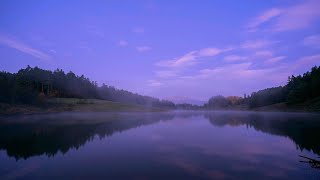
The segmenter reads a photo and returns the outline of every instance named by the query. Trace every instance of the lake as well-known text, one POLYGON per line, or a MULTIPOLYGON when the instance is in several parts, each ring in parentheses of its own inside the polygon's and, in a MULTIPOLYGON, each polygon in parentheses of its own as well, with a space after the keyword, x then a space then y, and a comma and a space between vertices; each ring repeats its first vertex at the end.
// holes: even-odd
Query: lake
POLYGON ((320 115, 315 114, 293 113, 233 112, 229 111, 213 112, 183 112, 136 113, 66 113, 0 117, 0 179, 134 179, 275 179, 320 179, 320 169, 306 163, 300 155, 319 160, 320 152, 320 115))

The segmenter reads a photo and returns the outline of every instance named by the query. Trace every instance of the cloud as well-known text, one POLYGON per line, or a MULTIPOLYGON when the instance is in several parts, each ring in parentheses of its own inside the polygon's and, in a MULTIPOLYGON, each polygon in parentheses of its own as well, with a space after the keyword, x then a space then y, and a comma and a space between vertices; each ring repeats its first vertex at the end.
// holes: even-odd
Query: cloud
POLYGON ((248 58, 244 56, 232 55, 228 55, 230 56, 226 56, 225 55, 224 60, 228 62, 240 61, 248 59, 248 58))
POLYGON ((149 80, 148 82, 149 86, 158 87, 158 86, 162 86, 164 84, 157 80, 149 80))
POLYGON ((284 10, 283 14, 277 18, 275 23, 272 28, 272 30, 277 31, 285 31, 299 29, 305 28, 309 26, 313 23, 318 19, 320 18, 320 10, 319 12, 320 6, 320 1, 316 0, 310 0, 300 4, 296 5, 288 8, 284 10))
POLYGON ((230 48, 228 49, 209 48, 206 48, 202 49, 195 51, 188 52, 188 53, 180 57, 175 58, 171 60, 161 61, 155 64, 158 66, 167 67, 178 67, 190 65, 197 63, 197 60, 203 57, 212 57, 224 52, 231 50, 230 48))
POLYGON ((294 69, 305 68, 311 68, 313 66, 317 66, 315 65, 319 66, 320 64, 320 54, 314 54, 316 55, 306 56, 302 57, 295 62, 291 65, 294 69))
POLYGON ((230 92, 235 93, 231 88, 241 89, 245 89, 249 86, 253 85, 254 86, 259 86, 258 90, 264 87, 262 86, 266 84, 271 84, 272 86, 276 86, 281 85, 286 82, 287 77, 292 74, 290 69, 283 65, 279 66, 264 68, 254 67, 253 63, 248 62, 244 63, 232 64, 222 65, 217 67, 204 69, 200 70, 198 73, 191 76, 185 76, 180 79, 186 80, 191 83, 198 83, 196 82, 207 83, 220 84, 218 89, 225 89, 230 92), (265 82, 263 84, 261 82, 265 82), (229 83, 232 82, 232 84, 229 83))
POLYGON ((128 42, 124 40, 119 40, 121 41, 117 42, 117 45, 123 47, 127 46, 128 44, 128 42))
POLYGON ((279 57, 274 57, 266 60, 265 63, 270 64, 276 63, 286 58, 286 56, 277 56, 279 57))
POLYGON ((249 31, 253 32, 255 31, 264 24, 268 23, 267 29, 272 31, 279 32, 306 28, 320 18, 320 10, 319 12, 320 5, 320 1, 316 0, 309 0, 302 3, 292 6, 285 8, 273 8, 268 10, 264 12, 253 20, 247 27, 249 31))
POLYGON ((273 8, 264 12, 253 20, 254 21, 250 22, 248 26, 250 32, 251 31, 255 31, 258 27, 259 26, 264 23, 270 20, 275 17, 279 16, 282 12, 283 11, 277 8, 273 8))
POLYGON ((169 67, 178 67, 184 65, 190 65, 195 63, 195 59, 197 58, 196 53, 196 51, 192 51, 180 57, 176 58, 172 60, 165 61, 161 61, 155 64, 158 66, 169 67))
POLYGON ((234 75, 242 71, 248 70, 252 63, 248 62, 249 63, 245 63, 226 65, 214 68, 208 69, 206 69, 200 70, 200 74, 197 76, 200 78, 217 77, 227 77, 226 75, 228 74, 233 76, 234 75))
POLYGON ((217 48, 205 48, 198 51, 198 56, 202 57, 209 56, 214 56, 220 54, 222 50, 217 48))
POLYGON ((246 49, 258 49, 267 47, 273 44, 275 44, 279 42, 277 41, 273 41, 261 39, 262 40, 251 40, 244 42, 241 46, 241 48, 246 49))
POLYGON ((138 46, 136 47, 137 51, 142 52, 150 51, 152 48, 148 46, 138 46))
POLYGON ((146 32, 145 31, 145 29, 141 27, 136 27, 132 29, 133 32, 139 34, 146 32))
POLYGON ((47 54, 39 50, 33 48, 28 45, 23 43, 19 41, 14 38, 9 37, 2 35, 0 35, 0 44, 2 44, 11 48, 13 48, 19 51, 30 55, 36 58, 47 62, 51 60, 51 57, 47 54))
POLYGON ((315 48, 320 48, 320 35, 313 35, 311 36, 305 37, 303 41, 303 43, 305 46, 309 46, 315 48))
MULTIPOLYGON (((320 54, 314 54, 316 55, 306 56, 302 57, 297 60, 290 63, 283 63, 277 66, 268 67, 266 68, 256 67, 250 62, 234 64, 227 64, 212 68, 201 69, 198 73, 191 76, 184 76, 179 78, 183 79, 193 80, 208 79, 233 80, 239 79, 244 80, 248 80, 253 79, 261 81, 268 80, 274 82, 278 82, 284 83, 287 77, 298 72, 299 73, 304 72, 308 70, 313 66, 320 64, 320 54)), ((274 63, 286 58, 286 56, 279 56, 278 57, 270 58, 265 62, 274 63)))
POLYGON ((269 50, 263 50, 255 52, 255 54, 253 55, 260 57, 269 57, 273 56, 273 52, 269 50))

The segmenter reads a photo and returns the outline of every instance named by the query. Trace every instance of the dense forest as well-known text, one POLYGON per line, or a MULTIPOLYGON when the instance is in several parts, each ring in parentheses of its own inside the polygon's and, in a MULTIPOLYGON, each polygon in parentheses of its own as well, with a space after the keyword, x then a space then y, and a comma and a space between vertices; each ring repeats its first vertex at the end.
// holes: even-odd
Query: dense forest
POLYGON ((246 107, 250 109, 255 108, 272 105, 279 103, 284 103, 289 106, 305 105, 303 103, 311 103, 315 104, 320 108, 320 67, 315 66, 311 70, 307 72, 302 75, 294 76, 289 77, 286 85, 282 86, 264 89, 257 92, 254 92, 250 95, 244 95, 244 97, 239 97, 231 96, 227 97, 219 96, 215 96, 209 99, 208 103, 204 105, 205 108, 214 109, 222 109, 236 107, 246 107))
MULTIPOLYGON (((175 109, 189 109, 193 110, 202 109, 253 109, 281 103, 287 106, 306 106, 308 103, 320 108, 320 67, 315 66, 310 71, 298 76, 290 76, 286 85, 282 86, 269 88, 254 92, 249 95, 244 95, 244 97, 232 96, 226 97, 218 95, 210 98, 204 106, 200 106, 188 104, 175 104, 169 101, 141 95, 124 90, 117 89, 111 86, 106 85, 98 86, 96 82, 92 81, 82 75, 78 76, 71 72, 65 73, 61 68, 54 71, 44 70, 37 67, 29 67, 20 70, 16 73, 0 72, 0 102, 13 105, 20 104, 44 105, 47 99, 54 98, 68 98, 91 99, 98 99, 124 103, 141 105, 147 107, 153 107, 175 109)), ((319 109, 314 110, 319 111, 319 109)))
POLYGON ((65 73, 61 68, 54 71, 44 70, 37 67, 31 68, 29 65, 27 68, 19 70, 17 73, 0 72, 0 102, 12 104, 24 104, 43 105, 43 104, 47 98, 66 98, 95 99, 110 100, 108 101, 137 104, 152 107, 172 107, 176 106, 172 102, 147 96, 144 96, 126 91, 117 89, 113 87, 105 85, 99 87, 96 82, 90 80, 82 75, 78 76, 71 72, 65 73))

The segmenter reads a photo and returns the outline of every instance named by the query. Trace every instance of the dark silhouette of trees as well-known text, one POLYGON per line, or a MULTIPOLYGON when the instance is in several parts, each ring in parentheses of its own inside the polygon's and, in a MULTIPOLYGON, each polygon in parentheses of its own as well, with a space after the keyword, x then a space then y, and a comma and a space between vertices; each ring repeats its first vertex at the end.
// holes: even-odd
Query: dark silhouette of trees
POLYGON ((285 103, 290 106, 307 102, 314 101, 313 103, 318 103, 320 106, 320 67, 315 66, 311 70, 311 72, 307 72, 302 75, 296 76, 298 77, 293 76, 289 77, 288 82, 285 86, 274 87, 261 90, 257 92, 253 92, 250 96, 245 95, 244 98, 236 97, 229 97, 217 96, 210 98, 208 102, 204 107, 215 109, 233 107, 239 105, 245 105, 251 108, 255 108, 259 107, 266 106, 278 103, 285 103))
POLYGON ((230 106, 231 106, 231 102, 225 97, 220 95, 216 96, 215 96, 209 99, 208 103, 205 105, 207 108, 211 108, 216 109, 226 108, 230 106))
MULTIPOLYGON (((177 106, 172 102, 151 97, 141 95, 124 90, 117 89, 111 86, 106 85, 98 86, 96 82, 92 81, 82 75, 78 76, 71 72, 66 73, 60 69, 53 71, 44 70, 37 67, 32 68, 30 66, 20 70, 16 73, 0 72, 0 102, 12 104, 43 104, 46 98, 56 97, 71 98, 90 98, 107 100, 115 102, 128 103, 142 105, 148 107, 170 108, 191 109, 200 109, 194 106, 185 104, 177 106)), ((204 105, 205 108, 214 109, 218 109, 231 108, 237 106, 246 106, 250 108, 255 108, 280 103, 285 103, 289 105, 293 105, 311 101, 320 102, 320 67, 315 66, 310 71, 296 77, 294 76, 289 77, 288 82, 285 86, 274 87, 261 90, 245 96, 244 98, 235 96, 224 97, 222 96, 216 96, 209 99, 208 103, 204 105)))
POLYGON ((169 108, 174 108, 175 104, 169 101, 159 99, 147 96, 144 96, 127 91, 117 89, 113 87, 105 85, 98 87, 97 83, 83 76, 84 75, 78 76, 71 72, 65 73, 61 68, 54 71, 44 70, 37 67, 31 68, 29 65, 27 68, 19 70, 17 73, 0 72, 0 102, 14 104, 26 104, 43 105, 46 98, 58 97, 65 98, 102 99, 117 102, 136 104, 150 107, 169 108))
POLYGON ((111 86, 104 85, 99 88, 98 89, 100 97, 103 99, 116 102, 129 103, 137 104, 150 107, 158 107, 169 108, 173 108, 176 106, 173 102, 165 100, 160 100, 156 98, 141 95, 124 90, 120 90, 115 88, 111 86))
POLYGON ((70 72, 66 74, 61 70, 58 69, 53 72, 51 71, 41 69, 37 67, 33 68, 32 69, 29 65, 26 69, 22 69, 17 72, 12 74, 7 72, 0 72, 0 80, 1 90, 0 101, 13 104, 34 104, 41 103, 44 97, 48 97, 89 98, 98 98, 98 95, 96 91, 97 86, 88 79, 81 76, 76 76, 74 73, 70 72))
POLYGON ((307 72, 302 75, 297 76, 297 77, 293 76, 289 77, 287 87, 288 91, 287 100, 288 104, 294 104, 299 103, 316 98, 320 96, 320 66, 318 67, 314 66, 311 70, 311 72, 307 72))
POLYGON ((283 102, 286 100, 286 90, 284 87, 280 86, 278 87, 268 88, 257 92, 253 92, 249 98, 249 107, 253 108, 254 107, 260 107, 283 102))

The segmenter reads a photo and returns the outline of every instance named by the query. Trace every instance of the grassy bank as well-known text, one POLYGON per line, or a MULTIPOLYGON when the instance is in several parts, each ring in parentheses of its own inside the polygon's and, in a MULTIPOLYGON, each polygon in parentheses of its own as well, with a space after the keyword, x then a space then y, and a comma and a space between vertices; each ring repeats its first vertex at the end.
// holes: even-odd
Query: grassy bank
POLYGON ((52 98, 47 100, 41 105, 36 106, 34 105, 13 105, 0 103, 0 114, 6 115, 15 114, 33 114, 40 113, 61 112, 73 111, 84 112, 151 112, 164 111, 167 109, 148 107, 132 104, 127 104, 108 101, 95 99, 87 99, 65 98, 52 98))

